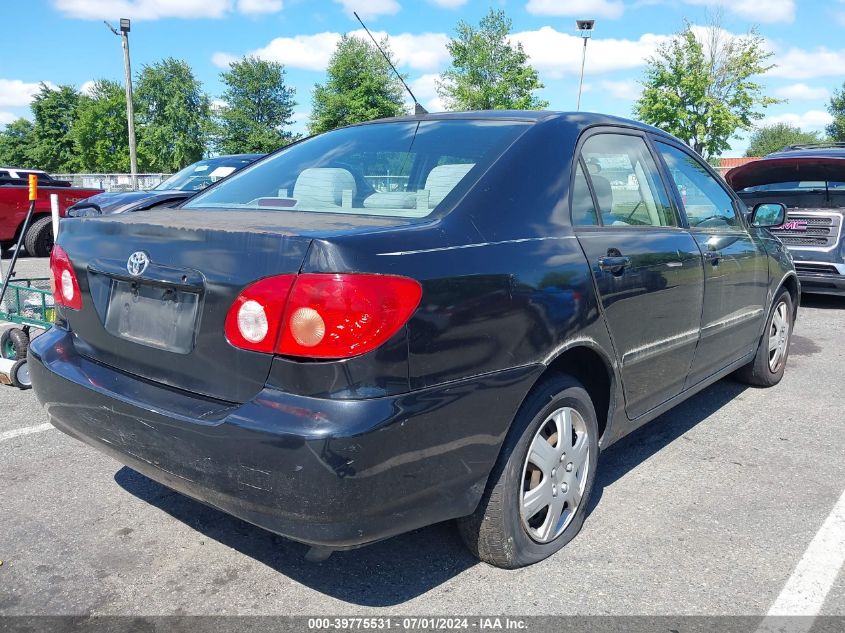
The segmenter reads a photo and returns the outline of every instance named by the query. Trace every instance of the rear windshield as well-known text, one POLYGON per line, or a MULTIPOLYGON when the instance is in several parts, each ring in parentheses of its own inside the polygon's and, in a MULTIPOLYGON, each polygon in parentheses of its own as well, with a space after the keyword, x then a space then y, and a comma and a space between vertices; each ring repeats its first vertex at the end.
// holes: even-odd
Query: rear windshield
POLYGON ((195 163, 175 173, 152 189, 162 191, 168 190, 191 191, 198 191, 242 168, 255 160, 254 158, 239 157, 233 156, 205 160, 195 163))
POLYGON ((829 181, 792 181, 784 182, 770 183, 748 187, 738 190, 741 192, 767 192, 771 191, 782 192, 823 192, 827 189, 845 191, 845 182, 829 181))
POLYGON ((460 192, 470 185, 530 124, 524 122, 477 120, 455 120, 451 121, 413 121, 381 123, 340 129, 305 140, 237 173, 218 186, 191 199, 181 208, 213 208, 344 213, 398 217, 424 217, 430 215, 453 190, 460 192))

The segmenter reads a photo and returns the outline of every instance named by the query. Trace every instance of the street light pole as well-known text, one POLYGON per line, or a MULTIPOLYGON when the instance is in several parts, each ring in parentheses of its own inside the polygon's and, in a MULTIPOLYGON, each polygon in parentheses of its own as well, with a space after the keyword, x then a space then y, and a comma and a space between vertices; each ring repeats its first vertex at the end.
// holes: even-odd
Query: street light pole
POLYGON ((105 23, 114 34, 121 37, 124 56, 125 78, 125 84, 127 109, 128 136, 130 159, 131 180, 133 190, 138 190, 137 171, 137 162, 136 141, 134 125, 134 111, 132 93, 132 81, 128 34, 130 30, 130 19, 121 18, 119 31, 106 22, 105 23))
POLYGON ((580 111, 580 104, 583 85, 586 55, 587 45, 587 41, 591 38, 595 23, 595 20, 576 20, 576 26, 583 40, 582 61, 579 85, 577 100, 576 111, 580 111))

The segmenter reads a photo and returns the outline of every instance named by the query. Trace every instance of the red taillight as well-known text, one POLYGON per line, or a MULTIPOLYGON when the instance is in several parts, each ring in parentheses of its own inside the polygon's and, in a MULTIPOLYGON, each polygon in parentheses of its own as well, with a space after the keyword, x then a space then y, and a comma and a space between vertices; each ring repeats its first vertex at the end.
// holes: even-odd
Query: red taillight
POLYGON ((275 349, 279 336, 287 298, 297 275, 283 275, 263 279, 250 285, 238 296, 228 312, 224 326, 227 340, 236 347, 255 351, 272 353, 275 349))
POLYGON ((71 262, 66 252, 61 247, 56 245, 52 250, 50 260, 51 282, 55 303, 76 310, 82 309, 82 298, 78 282, 71 262))
POLYGON ((233 303, 226 320, 226 336, 235 347, 299 357, 330 359, 348 358, 366 353, 379 347, 404 326, 419 304, 422 292, 420 284, 414 280, 397 276, 362 274, 316 274, 274 276, 249 286, 233 303))

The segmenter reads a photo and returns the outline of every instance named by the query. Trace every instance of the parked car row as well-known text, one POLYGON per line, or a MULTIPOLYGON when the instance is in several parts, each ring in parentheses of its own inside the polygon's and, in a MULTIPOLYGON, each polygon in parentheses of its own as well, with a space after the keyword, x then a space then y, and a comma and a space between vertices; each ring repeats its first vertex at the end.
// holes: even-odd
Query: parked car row
POLYGON ((31 174, 37 175, 39 191, 34 214, 22 243, 28 254, 38 257, 49 256, 53 243, 50 201, 50 194, 58 194, 60 218, 90 215, 115 214, 161 206, 172 206, 263 156, 262 154, 238 154, 218 157, 197 162, 178 172, 151 190, 116 193, 107 193, 100 189, 71 187, 71 182, 54 179, 41 170, 10 168, 0 168, 0 252, 10 249, 17 241, 22 231, 29 204, 26 178, 31 174))
POLYGON ((204 189, 173 209, 156 208, 114 215, 92 214, 66 221, 50 258, 59 316, 55 327, 31 343, 32 384, 53 425, 165 485, 276 533, 310 544, 313 559, 453 518, 470 550, 489 563, 510 569, 545 559, 575 537, 585 519, 602 449, 727 374, 764 388, 782 380, 801 290, 789 250, 768 230, 785 224, 785 205, 766 198, 751 208, 687 145, 658 129, 614 117, 582 113, 499 111, 420 115, 351 126, 297 142, 204 189))

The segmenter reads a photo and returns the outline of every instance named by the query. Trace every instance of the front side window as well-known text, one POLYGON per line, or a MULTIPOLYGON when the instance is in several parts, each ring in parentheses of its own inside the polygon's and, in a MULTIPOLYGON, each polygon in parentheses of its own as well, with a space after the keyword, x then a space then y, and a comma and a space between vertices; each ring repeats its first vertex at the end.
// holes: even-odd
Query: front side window
POLYGON ((589 177, 604 226, 650 226, 673 227, 678 226, 677 218, 670 204, 653 158, 644 140, 638 136, 603 133, 588 138, 581 149, 582 157, 589 172, 589 177))
POLYGON ((658 150, 661 154, 678 189, 691 228, 740 228, 742 225, 733 206, 733 200, 725 190, 700 161, 684 151, 668 144, 657 142, 658 150))
POLYGON ((472 180, 471 172, 481 174, 531 124, 511 121, 471 120, 429 121, 389 122, 343 128, 305 140, 235 174, 225 182, 191 199, 181 208, 212 208, 340 213, 400 217, 424 217, 430 215, 452 191, 468 187, 472 180))

